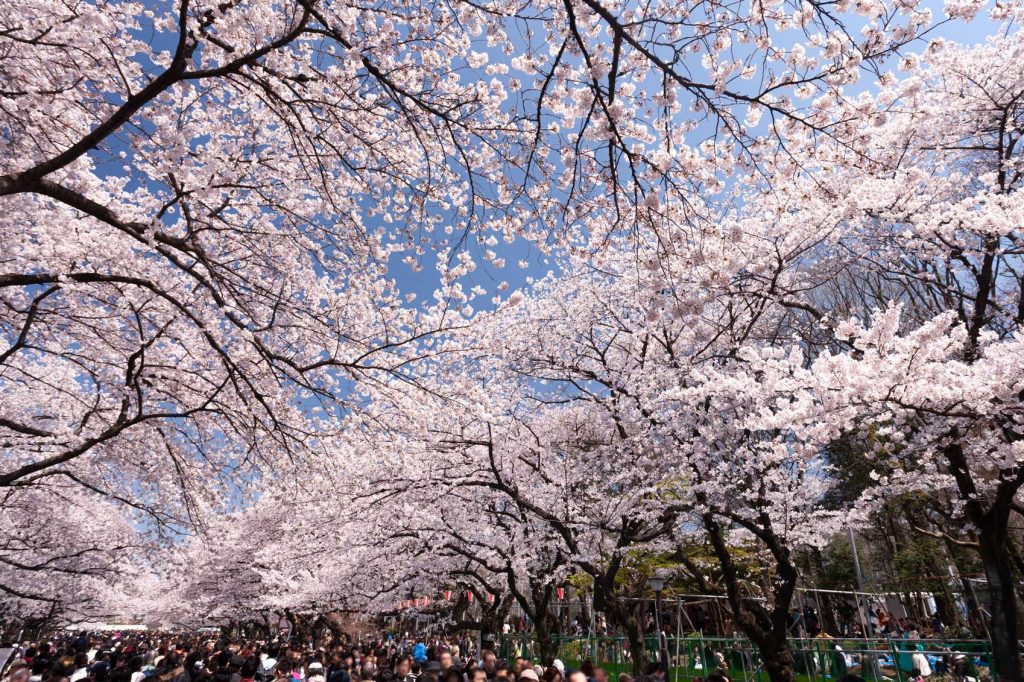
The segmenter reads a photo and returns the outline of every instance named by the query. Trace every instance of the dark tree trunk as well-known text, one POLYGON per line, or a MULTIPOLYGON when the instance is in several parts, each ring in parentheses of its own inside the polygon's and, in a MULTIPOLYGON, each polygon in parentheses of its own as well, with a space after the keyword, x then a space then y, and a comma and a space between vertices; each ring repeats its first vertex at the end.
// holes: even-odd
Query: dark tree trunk
POLYGON ((758 644, 765 671, 772 682, 794 682, 795 678, 793 658, 784 638, 781 642, 774 641, 766 641, 758 644))
MULTIPOLYGON (((1022 556, 1018 542, 1012 537, 1007 537, 1006 545, 1011 561, 1014 576, 1024 576, 1024 556, 1022 556)), ((1022 596, 1019 590, 1015 590, 1017 597, 1016 609, 1018 617, 1018 633, 1024 634, 1024 614, 1022 596)))
POLYGON ((840 630, 838 621, 836 617, 836 608, 833 602, 832 594, 822 593, 819 596, 821 606, 819 616, 821 625, 826 632, 834 636, 838 636, 840 630))
POLYGON ((982 621, 983 617, 980 605, 975 597, 974 591, 970 583, 970 579, 966 577, 961 577, 960 580, 962 596, 967 607, 968 616, 968 620, 967 624, 969 628, 977 630, 983 630, 984 628, 982 621))
POLYGON ((554 594, 554 586, 545 580, 529 578, 530 590, 527 595, 516 589, 517 585, 510 577, 509 582, 510 593, 519 604, 525 614, 529 617, 536 643, 535 657, 545 666, 549 666, 557 656, 557 646, 553 639, 553 634, 561 627, 556 615, 551 612, 551 601, 554 594))
POLYGON ((958 611, 955 606, 952 595, 947 584, 943 583, 941 593, 934 593, 934 597, 936 602, 936 608, 940 621, 945 624, 956 624, 960 619, 958 611))
MULTIPOLYGON (((992 641, 993 664, 999 681, 1024 682, 1024 669, 1021 664, 1020 655, 1017 599, 1012 561, 1007 546, 1009 521, 1014 497, 1020 488, 1019 475, 1002 478, 987 509, 970 472, 963 449, 957 439, 944 449, 952 474, 957 483, 962 498, 966 500, 964 508, 967 517, 977 529, 979 553, 988 584, 990 621, 988 630, 992 641)), ((952 437, 957 438, 960 434, 953 432, 952 437)))
POLYGON ((557 658, 558 648, 553 636, 548 617, 544 617, 534 621, 537 644, 537 655, 541 665, 548 666, 557 658))
POLYGON ((1020 655, 1017 599, 1011 563, 1004 546, 1005 536, 1005 526, 1001 532, 996 523, 993 528, 979 527, 979 551, 988 584, 990 621, 988 629, 991 637, 995 669, 999 680, 1018 682, 1024 679, 1024 669, 1021 665, 1020 655))
POLYGON ((745 599, 741 591, 741 579, 736 567, 722 527, 714 516, 708 512, 703 518, 705 528, 721 567, 730 605, 736 625, 758 647, 765 671, 772 682, 794 682, 795 675, 792 655, 788 647, 789 611, 793 601, 798 574, 789 551, 774 532, 766 519, 759 525, 747 524, 747 529, 754 533, 770 550, 775 561, 775 576, 772 582, 772 605, 770 610, 751 599, 745 599))
MULTIPOLYGON (((839 623, 836 617, 836 609, 832 599, 832 595, 826 592, 814 592, 813 595, 818 606, 818 616, 821 628, 826 632, 834 636, 839 635, 839 623)), ((820 549, 814 548, 809 553, 809 558, 808 562, 817 586, 820 574, 824 571, 824 559, 820 549)))
POLYGON ((646 646, 644 641, 643 632, 639 622, 635 615, 631 615, 626 621, 625 627, 633 666, 633 672, 634 678, 644 673, 644 669, 648 663, 646 646))
POLYGON ((648 661, 642 624, 633 607, 612 595, 605 594, 603 600, 605 607, 605 612, 611 624, 620 628, 625 632, 632 662, 634 676, 638 676, 643 673, 648 661))

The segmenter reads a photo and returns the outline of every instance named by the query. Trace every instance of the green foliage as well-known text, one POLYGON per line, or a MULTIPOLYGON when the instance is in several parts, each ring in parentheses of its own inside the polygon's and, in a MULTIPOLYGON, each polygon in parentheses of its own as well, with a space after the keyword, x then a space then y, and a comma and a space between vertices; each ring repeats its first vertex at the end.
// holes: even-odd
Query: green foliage
POLYGON ((826 508, 833 509, 847 509, 868 489, 874 486, 875 482, 870 475, 877 465, 865 455, 870 445, 861 438, 853 434, 845 434, 829 445, 824 453, 825 459, 832 468, 832 474, 835 481, 831 489, 826 495, 824 501, 826 508))
POLYGON ((851 546, 847 538, 838 538, 823 550, 822 565, 818 578, 818 586, 824 589, 841 590, 856 590, 858 585, 856 571, 856 567, 851 546))

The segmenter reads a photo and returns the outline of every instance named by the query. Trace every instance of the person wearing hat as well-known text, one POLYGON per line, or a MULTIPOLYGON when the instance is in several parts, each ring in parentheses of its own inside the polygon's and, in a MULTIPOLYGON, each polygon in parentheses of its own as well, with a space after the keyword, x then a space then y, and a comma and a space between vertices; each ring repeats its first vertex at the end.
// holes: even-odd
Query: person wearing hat
POLYGON ((525 667, 519 673, 517 682, 540 682, 539 678, 536 673, 533 669, 529 667, 525 667))
POLYGON ((953 657, 953 679, 959 682, 977 682, 977 678, 972 675, 973 671, 973 667, 969 658, 963 654, 958 654, 953 657))
POLYGON ((421 676, 421 682, 439 682, 439 679, 441 671, 441 664, 436 660, 429 660, 424 663, 421 676))
POLYGON ((305 667, 305 678, 306 682, 327 682, 324 667, 320 660, 314 659, 308 661, 305 667))

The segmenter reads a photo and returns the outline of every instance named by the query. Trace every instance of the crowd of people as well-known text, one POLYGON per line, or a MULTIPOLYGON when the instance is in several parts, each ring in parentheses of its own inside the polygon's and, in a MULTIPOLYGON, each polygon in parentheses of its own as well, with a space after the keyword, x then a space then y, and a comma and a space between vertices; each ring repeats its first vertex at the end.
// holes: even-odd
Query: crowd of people
MULTIPOLYGON (((268 641, 235 641, 217 636, 140 633, 91 636, 84 632, 37 643, 25 643, 15 649, 0 682, 610 682, 608 670, 585 659, 576 670, 555 659, 545 666, 522 655, 503 661, 490 649, 477 650, 469 639, 438 638, 430 642, 390 638, 369 642, 337 641, 317 647, 283 639, 268 641)), ((636 678, 622 672, 615 682, 669 682, 668 666, 656 661, 650 664, 643 675, 636 678)), ((687 682, 731 682, 726 664, 715 669, 705 668, 700 677, 689 678, 687 682)), ((836 682, 863 682, 855 675, 841 675, 836 682)))

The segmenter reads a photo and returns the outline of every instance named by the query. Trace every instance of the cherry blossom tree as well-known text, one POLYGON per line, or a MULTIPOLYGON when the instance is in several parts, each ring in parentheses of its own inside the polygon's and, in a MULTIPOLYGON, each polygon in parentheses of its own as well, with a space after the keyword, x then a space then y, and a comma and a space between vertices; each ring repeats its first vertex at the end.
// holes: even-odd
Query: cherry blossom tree
MULTIPOLYGON (((979 552, 991 592, 991 627, 997 670, 1013 679, 1020 675, 1014 566, 1015 544, 1006 531, 1023 483, 1018 452, 1020 410, 1016 344, 1021 320, 1021 274, 1018 205, 1021 73, 1003 60, 1021 51, 1020 33, 1007 29, 981 46, 963 47, 938 39, 900 65, 905 74, 881 73, 876 94, 847 102, 852 116, 832 144, 807 136, 788 137, 784 154, 773 157, 772 183, 749 182, 734 218, 722 222, 745 255, 760 242, 766 255, 752 260, 731 283, 734 304, 789 310, 768 326, 793 339, 789 345, 774 340, 766 357, 766 338, 756 332, 737 353, 757 376, 770 376, 764 362, 776 353, 795 356, 782 376, 794 381, 788 406, 768 399, 759 410, 776 416, 804 444, 823 444, 844 430, 863 440, 878 483, 862 501, 867 510, 877 497, 901 492, 937 490, 955 499, 953 518, 965 524, 966 539, 950 538, 979 552)), ((995 18, 1014 18, 1011 7, 995 8, 995 18)))
MULTIPOLYGON (((52 3, 42 0, 5 0, 0 17, 0 391, 2 588, 27 613, 50 603, 61 579, 102 581, 147 542, 172 539, 182 597, 221 595, 219 617, 235 620, 246 608, 280 613, 389 602, 413 583, 436 588, 458 575, 477 590, 501 586, 543 626, 554 578, 570 565, 592 579, 597 603, 629 630, 637 661, 643 650, 634 608, 614 588, 629 550, 671 543, 687 522, 712 541, 737 622, 763 650, 773 679, 790 679, 784 617, 796 585, 793 549, 822 542, 838 522, 817 507, 828 480, 818 453, 862 409, 871 420, 895 419, 880 392, 848 395, 837 418, 820 424, 829 372, 806 369, 822 350, 853 364, 843 372, 873 371, 828 321, 856 313, 836 283, 887 282, 864 298, 901 298, 915 323, 953 309, 967 330, 963 364, 986 373, 992 334, 1008 344, 1021 318, 1017 220, 1019 68, 995 68, 1000 54, 1021 52, 1015 33, 979 50, 930 48, 919 58, 905 52, 935 27, 930 10, 910 0, 846 2, 663 0, 642 5, 592 0, 445 4, 400 0, 381 6, 301 0, 52 3), (567 257, 564 271, 494 303, 495 311, 473 316, 483 289, 465 283, 479 265, 497 272, 520 239, 567 257), (758 544, 777 578, 767 609, 741 591, 730 562, 734 542, 758 544), (417 272, 438 259, 438 295, 418 308, 394 278, 401 267, 417 272), (110 525, 110 552, 97 556, 95 519, 110 525), (434 566, 416 553, 425 541, 444 548, 434 566), (880 79, 876 96, 856 92, 865 72, 880 79), (911 75, 901 80, 883 70, 899 56, 911 75), (48 575, 41 589, 28 589, 28 573, 48 575), (302 485, 346 499, 318 501, 302 485)), ((997 541, 1021 486, 1012 408, 990 423, 951 404, 920 434, 946 433, 938 475, 952 476, 996 590, 1014 591, 997 541), (982 427, 992 432, 989 450, 964 443, 982 427)), ((945 8, 951 18, 972 18, 981 4, 957 0, 945 8)), ((995 18, 1013 18, 1014 5, 999 4, 995 18)), ((929 406, 915 405, 915 418, 929 424, 929 406)), ((1010 628, 1013 605, 997 614, 1010 628)))
POLYGON ((816 174, 821 199, 839 207, 827 213, 809 206, 806 215, 844 226, 836 244, 849 262, 859 263, 848 281, 868 281, 862 273, 869 270, 888 283, 884 288, 855 287, 861 306, 838 306, 837 315, 856 314, 862 323, 837 327, 835 337, 853 344, 848 353, 831 368, 822 370, 833 379, 829 389, 861 406, 861 426, 879 430, 870 439, 881 491, 939 488, 955 496, 957 517, 967 524, 969 544, 982 560, 991 596, 991 629, 999 673, 1013 679, 1020 676, 1013 540, 1008 537, 1009 519, 1017 508, 1024 477, 1019 450, 1021 409, 1016 346, 1022 319, 1022 267, 1019 230, 1020 138, 1024 120, 1019 59, 1022 47, 1020 32, 1009 32, 972 49, 937 41, 919 58, 906 63, 907 77, 885 80, 875 106, 886 111, 875 130, 858 142, 867 162, 851 159, 849 153, 819 150, 839 172, 816 174), (873 307, 889 310, 868 325, 865 314, 873 307), (887 299, 898 301, 903 312, 889 306, 887 299))
POLYGON ((0 517, 0 594, 0 617, 6 623, 45 626, 76 621, 109 612, 110 602, 117 589, 119 576, 132 564, 144 560, 151 546, 141 537, 116 505, 68 483, 51 480, 42 486, 12 489, 4 495, 3 513, 0 517))
POLYGON ((351 384, 402 361, 375 359, 428 331, 435 322, 406 309, 387 273, 388 260, 400 247, 380 224, 432 227, 444 214, 426 206, 470 204, 456 158, 484 167, 493 150, 467 143, 477 125, 500 131, 503 119, 490 86, 446 81, 450 60, 433 72, 422 52, 447 49, 440 38, 457 16, 421 21, 419 39, 369 12, 366 24, 347 10, 294 3, 195 3, 149 9, 137 3, 61 5, 11 1, 3 13, 3 157, 0 184, 3 206, 3 350, 0 356, 0 383, 7 397, 0 418, 5 453, 0 487, 27 487, 57 479, 127 505, 168 535, 199 526, 206 514, 244 496, 257 476, 288 466, 331 428, 331 420, 356 404, 351 384), (400 53, 406 39, 422 47, 400 53))
MULTIPOLYGON (((449 591, 457 595, 454 611, 458 614, 462 595, 472 591, 483 615, 480 622, 456 617, 453 629, 470 628, 493 632, 500 630, 501 623, 490 622, 515 603, 530 620, 540 647, 539 657, 552 660, 555 653, 551 636, 555 631, 554 595, 559 581, 569 570, 568 554, 550 527, 539 523, 529 510, 512 504, 499 492, 468 483, 462 465, 467 463, 463 453, 456 454, 448 446, 440 452, 424 453, 420 462, 427 465, 411 477, 406 472, 396 476, 387 474, 369 484, 376 492, 367 496, 370 507, 385 508, 400 504, 407 518, 401 524, 379 527, 377 539, 395 553, 413 558, 414 564, 394 560, 383 575, 393 576, 396 583, 420 592, 435 597, 449 591), (395 571, 396 565, 404 568, 404 573, 395 571)), ((374 513, 368 510, 354 514, 359 517, 374 513)))
MULTIPOLYGON (((729 534, 763 543, 780 577, 769 610, 732 588, 728 592, 736 620, 759 646, 773 674, 784 680, 792 672, 785 651, 786 615, 797 577, 792 551, 825 542, 842 520, 818 506, 830 483, 821 451, 845 430, 868 424, 874 434, 884 427, 877 493, 905 489, 909 481, 957 491, 985 562, 994 595, 1004 590, 993 621, 1002 623, 1016 609, 1005 530, 1017 493, 1015 370, 1007 368, 1005 384, 979 379, 969 400, 959 382, 949 385, 950 399, 929 396, 926 387, 969 371, 980 359, 1012 354, 1021 294, 1013 197, 1020 121, 1017 71, 1004 68, 999 55, 1016 54, 1020 38, 1012 32, 980 48, 961 48, 938 41, 902 65, 909 75, 881 74, 879 95, 842 100, 824 114, 840 121, 835 144, 823 145, 812 132, 787 138, 784 152, 761 157, 773 181, 759 183, 756 173, 736 190, 739 201, 695 225, 662 206, 657 237, 621 247, 626 256, 601 258, 536 286, 528 299, 516 293, 473 340, 487 349, 452 374, 510 373, 520 384, 492 383, 490 392, 526 395, 534 406, 591 401, 605 410, 615 429, 597 442, 618 444, 602 457, 617 462, 628 451, 630 470, 662 493, 674 474, 687 504, 663 503, 674 514, 692 513, 712 542, 729 586, 729 534), (862 315, 890 300, 903 301, 907 328, 923 325, 914 343, 934 340, 943 368, 915 368, 934 357, 923 350, 891 353, 888 373, 871 364, 855 334, 833 321, 850 314, 862 315), (928 321, 944 309, 960 319, 961 331, 948 316, 928 321), (834 354, 849 363, 827 369, 834 354)), ((1000 670, 1014 671, 1015 644, 998 642, 1000 670)), ((459 441, 486 452, 502 447, 478 432, 459 441)), ((494 409, 491 395, 474 399, 488 405, 487 424, 512 408, 494 409)), ((895 334, 899 326, 888 320, 876 334, 895 334)), ((535 498, 505 483, 514 499, 535 498)), ((982 363, 974 371, 989 378, 994 370, 982 363)))
MULTIPOLYGON (((740 253, 731 232, 702 234, 701 250, 680 247, 669 252, 654 235, 638 254, 627 241, 606 253, 596 266, 584 264, 535 284, 528 297, 519 291, 464 331, 438 343, 434 357, 410 370, 415 381, 430 390, 395 408, 402 417, 394 429, 411 443, 425 473, 415 474, 397 492, 427 495, 426 507, 413 506, 436 538, 453 538, 467 555, 498 531, 478 528, 480 513, 465 515, 477 503, 525 540, 524 526, 549 547, 553 539, 575 569, 593 581, 596 605, 629 634, 635 665, 642 666, 646 656, 637 603, 616 586, 637 550, 670 551, 686 527, 697 527, 711 542, 725 578, 736 622, 760 646, 773 679, 790 679, 793 671, 786 645, 789 606, 798 580, 793 551, 824 543, 836 529, 837 517, 819 506, 828 484, 821 448, 839 432, 820 430, 816 440, 796 441, 796 427, 817 416, 809 400, 791 402, 792 393, 811 379, 790 377, 804 358, 788 351, 792 338, 778 335, 779 323, 802 305, 794 299, 773 300, 766 287, 756 291, 746 273, 763 271, 763 235, 744 243, 740 253), (768 560, 774 585, 767 608, 741 585, 732 552, 753 542, 768 560), (450 515, 427 510, 446 499, 435 495, 451 488, 459 507, 450 515)), ((503 569, 497 561, 478 562, 492 575, 503 569)), ((387 478, 406 480, 404 469, 387 478)))
POLYGON ((624 551, 664 534, 667 520, 645 522, 641 494, 618 481, 607 450, 598 445, 607 437, 588 428, 586 410, 546 410, 525 412, 523 404, 504 413, 474 414, 471 419, 432 423, 431 428, 442 456, 437 470, 454 501, 469 499, 485 507, 467 523, 456 524, 446 520, 444 547, 503 580, 507 591, 531 620, 541 657, 549 660, 555 654, 550 637, 555 631, 554 597, 558 586, 571 572, 582 572, 594 582, 596 603, 607 604, 629 635, 638 667, 644 660, 641 623, 634 613, 637 604, 627 605, 614 587, 626 558, 624 551), (608 491, 619 484, 619 495, 608 491))
MULTIPOLYGON (((789 309, 776 303, 737 310, 738 292, 731 290, 751 263, 737 258, 725 239, 714 246, 709 239, 704 242, 703 263, 687 268, 688 279, 714 275, 707 288, 671 287, 668 273, 684 264, 669 256, 659 262, 667 267, 638 274, 633 253, 618 263, 604 261, 599 274, 576 273, 540 287, 535 301, 523 302, 498 318, 503 334, 498 355, 511 362, 511 371, 546 383, 531 396, 536 402, 585 402, 596 406, 587 419, 607 422, 606 434, 592 434, 611 477, 602 496, 628 503, 633 513, 623 515, 619 538, 641 543, 669 537, 693 523, 710 542, 722 570, 736 624, 758 645, 772 679, 789 679, 793 670, 787 647, 788 615, 798 576, 794 556, 796 549, 822 545, 837 529, 838 519, 820 506, 829 481, 821 452, 831 433, 797 441, 801 403, 789 404, 801 383, 791 377, 804 359, 768 344, 761 351, 748 339, 765 337, 789 309), (773 571, 771 595, 745 593, 734 559, 735 548, 752 543, 763 553, 773 571), (636 490, 634 498, 612 492, 636 490)), ((814 413, 805 407, 803 420, 814 413)))

